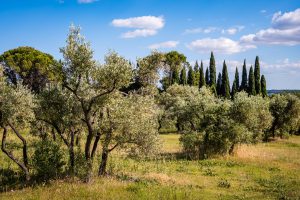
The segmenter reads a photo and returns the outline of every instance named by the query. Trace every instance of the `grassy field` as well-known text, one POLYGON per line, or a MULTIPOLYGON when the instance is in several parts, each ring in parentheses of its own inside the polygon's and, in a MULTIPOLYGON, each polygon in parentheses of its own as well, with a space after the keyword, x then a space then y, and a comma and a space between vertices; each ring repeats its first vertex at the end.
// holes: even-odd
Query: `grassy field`
MULTIPOLYGON (((116 152, 109 161, 108 171, 111 171, 115 175, 104 178, 95 178, 92 184, 87 184, 74 180, 60 180, 52 181, 48 184, 29 187, 19 190, 0 193, 0 199, 140 199, 256 199, 300 199, 300 136, 294 136, 287 140, 279 140, 268 143, 263 143, 255 145, 243 145, 238 148, 235 156, 226 157, 197 161, 190 161, 177 156, 180 152, 179 136, 174 134, 161 135, 163 142, 163 153, 161 157, 155 160, 148 161, 131 159, 121 156, 116 152)), ((6 158, 4 154, 0 152, 0 158, 1 166, 8 167, 16 167, 6 158)))

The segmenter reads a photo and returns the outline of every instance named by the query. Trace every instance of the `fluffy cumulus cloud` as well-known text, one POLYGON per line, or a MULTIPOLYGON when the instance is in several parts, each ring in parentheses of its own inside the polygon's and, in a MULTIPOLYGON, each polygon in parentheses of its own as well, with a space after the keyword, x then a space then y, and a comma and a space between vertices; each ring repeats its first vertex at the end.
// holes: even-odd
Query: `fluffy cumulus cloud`
POLYGON ((158 17, 154 16, 142 16, 140 17, 135 17, 123 19, 114 19, 111 24, 115 27, 127 28, 131 28, 134 29, 134 30, 123 33, 122 36, 124 38, 146 37, 151 36, 157 34, 158 30, 164 27, 165 22, 163 17, 162 16, 158 17))
POLYGON ((167 41, 165 42, 153 44, 149 46, 149 49, 154 49, 169 48, 175 48, 179 43, 179 41, 167 41))
POLYGON ((248 44, 242 44, 238 41, 235 41, 228 38, 222 37, 214 39, 210 38, 206 38, 193 41, 191 43, 187 44, 187 47, 192 50, 201 53, 206 53, 212 51, 217 52, 215 53, 232 54, 237 53, 245 51, 249 49, 256 48, 254 45, 248 44))
POLYGON ((263 29, 254 34, 244 35, 246 36, 241 37, 241 42, 246 43, 256 43, 276 45, 296 45, 300 44, 300 9, 296 9, 295 11, 289 12, 284 13, 280 12, 275 13, 272 18, 272 27, 271 27, 267 29, 263 29))
POLYGON ((98 0, 78 0, 78 3, 82 4, 86 4, 95 2, 98 0))

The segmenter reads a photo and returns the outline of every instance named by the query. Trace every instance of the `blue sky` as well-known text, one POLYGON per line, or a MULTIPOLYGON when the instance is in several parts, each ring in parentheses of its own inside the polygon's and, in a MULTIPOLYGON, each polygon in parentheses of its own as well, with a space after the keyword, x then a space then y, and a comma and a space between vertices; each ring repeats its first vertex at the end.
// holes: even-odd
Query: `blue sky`
POLYGON ((104 0, 0 0, 0 53, 19 46, 30 46, 53 55, 57 59, 61 58, 59 48, 64 46, 70 24, 80 25, 87 40, 91 42, 97 60, 102 61, 105 53, 110 49, 115 50, 123 56, 133 61, 150 53, 153 48, 162 51, 176 50, 186 55, 189 61, 193 63, 197 60, 203 60, 205 66, 208 65, 210 51, 214 51, 217 64, 217 71, 221 70, 223 59, 227 62, 231 80, 236 66, 241 70, 243 59, 247 59, 247 66, 253 65, 256 55, 260 56, 262 73, 266 75, 268 89, 300 89, 300 0, 294 0, 221 0, 104 0))

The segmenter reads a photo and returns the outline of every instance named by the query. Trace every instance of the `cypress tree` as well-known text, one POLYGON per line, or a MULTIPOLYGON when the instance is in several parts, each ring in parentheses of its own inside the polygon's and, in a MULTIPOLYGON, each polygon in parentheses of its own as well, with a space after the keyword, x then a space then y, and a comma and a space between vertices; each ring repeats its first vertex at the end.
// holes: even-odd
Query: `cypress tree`
POLYGON ((211 52, 210 63, 209 67, 210 75, 210 86, 215 85, 216 87, 216 72, 215 59, 213 53, 214 52, 211 52))
POLYGON ((256 55, 255 64, 254 74, 255 78, 255 86, 256 94, 260 95, 259 94, 261 93, 261 89, 260 76, 260 70, 259 57, 257 56, 256 55))
POLYGON ((199 77, 199 88, 200 88, 206 85, 204 73, 203 64, 201 60, 201 62, 199 72, 200 76, 199 77))
POLYGON ((253 68, 251 65, 249 72, 249 77, 248 84, 249 82, 248 90, 248 94, 251 95, 256 95, 255 84, 255 79, 253 69, 253 68))
POLYGON ((195 80, 193 79, 195 79, 194 72, 192 68, 193 67, 189 67, 188 73, 187 84, 191 85, 190 86, 194 85, 195 80))
POLYGON ((197 60, 196 60, 194 68, 194 72, 197 72, 199 69, 199 65, 197 60))
POLYGON ((242 90, 247 91, 248 86, 248 82, 247 79, 248 79, 247 75, 246 60, 244 60, 243 68, 242 73, 242 80, 241 85, 239 90, 242 91, 242 90))
POLYGON ((187 85, 186 68, 184 66, 181 71, 180 78, 180 84, 185 85, 187 85))
POLYGON ((262 75, 261 78, 261 92, 263 97, 266 97, 267 95, 266 80, 264 75, 262 75))
POLYGON ((179 84, 180 80, 179 74, 179 70, 177 69, 176 68, 173 72, 172 79, 172 84, 176 84, 175 83, 179 84))
POLYGON ((225 97, 226 98, 230 98, 230 89, 229 80, 227 68, 225 61, 225 59, 223 63, 222 76, 222 80, 221 91, 221 95, 225 97))
POLYGON ((235 75, 235 79, 234 79, 236 83, 235 82, 236 86, 237 91, 239 87, 240 87, 239 82, 239 74, 237 66, 236 68, 235 75))
POLYGON ((209 75, 209 70, 207 67, 206 70, 205 77, 206 85, 209 85, 210 84, 209 75))
POLYGON ((220 72, 219 71, 217 82, 216 91, 218 95, 221 95, 221 90, 222 80, 222 76, 220 72))
POLYGON ((233 81, 231 93, 231 95, 232 98, 233 100, 235 95, 238 91, 236 79, 233 81))
POLYGON ((199 87, 199 80, 200 78, 199 65, 197 60, 194 67, 194 84, 192 84, 199 87))

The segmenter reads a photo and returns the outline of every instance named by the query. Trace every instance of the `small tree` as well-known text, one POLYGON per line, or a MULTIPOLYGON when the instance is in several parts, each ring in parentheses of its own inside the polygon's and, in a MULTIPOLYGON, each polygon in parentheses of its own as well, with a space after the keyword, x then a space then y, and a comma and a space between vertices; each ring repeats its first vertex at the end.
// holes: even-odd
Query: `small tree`
MULTIPOLYGON (((282 137, 285 135, 289 135, 287 134, 295 132, 299 129, 300 119, 300 99, 295 96, 290 94, 286 95, 277 94, 272 97, 270 103, 270 110, 274 119, 270 128, 270 133, 272 137, 278 136, 282 137)), ((268 139, 269 134, 266 139, 268 139)))
POLYGON ((259 95, 261 92, 261 82, 260 77, 261 79, 260 74, 260 67, 259 58, 260 57, 256 56, 255 63, 254 75, 255 79, 255 90, 257 95, 259 95))
POLYGON ((105 175, 108 157, 110 152, 117 148, 132 150, 136 153, 147 155, 154 153, 157 148, 158 136, 157 109, 153 99, 146 96, 142 96, 133 94, 126 96, 116 93, 108 102, 106 106, 103 109, 103 116, 99 119, 101 124, 100 129, 103 135, 102 148, 102 158, 99 169, 99 175, 105 175))
POLYGON ((263 97, 267 97, 268 96, 267 91, 266 80, 264 75, 262 75, 261 78, 261 92, 263 97))
POLYGON ((180 84, 185 85, 187 84, 186 69, 184 66, 181 71, 180 78, 180 84))
MULTIPOLYGON (((98 126, 93 122, 98 115, 104 102, 113 92, 129 85, 129 84, 132 79, 132 70, 131 66, 127 60, 121 57, 116 52, 110 52, 105 58, 105 64, 99 66, 93 59, 93 52, 90 48, 89 43, 85 42, 84 38, 80 34, 80 29, 72 26, 68 38, 66 47, 60 49, 64 57, 63 66, 63 87, 72 93, 73 101, 77 101, 80 106, 81 120, 84 124, 85 128, 87 131, 87 135, 85 143, 85 158, 89 167, 88 171, 87 181, 91 180, 93 153, 92 155, 92 148, 96 148, 101 136, 96 137, 95 133, 97 133, 98 126)), ((143 64, 149 64, 149 60, 143 60, 138 62, 140 66, 139 70, 144 69, 145 65, 143 64)), ((146 82, 151 81, 147 75, 143 77, 140 73, 140 80, 146 82)), ((157 60, 157 57, 153 57, 154 60, 157 60)), ((150 69, 150 74, 154 74, 153 73, 150 69)))
POLYGON ((220 72, 219 71, 217 82, 216 90, 218 95, 221 95, 222 79, 222 76, 220 72))
POLYGON ((200 88, 206 85, 204 71, 203 64, 202 60, 201 62, 199 72, 199 88, 200 88))
POLYGON ((15 84, 19 81, 22 81, 22 84, 28 86, 33 92, 37 93, 44 89, 46 85, 52 81, 57 80, 55 81, 61 80, 61 77, 59 65, 54 59, 51 55, 42 52, 35 49, 31 47, 18 47, 18 48, 7 51, 0 55, 0 63, 2 63, 5 68, 5 74, 8 78, 11 83, 15 84))
POLYGON ((210 82, 209 71, 209 70, 210 69, 206 68, 205 77, 205 81, 207 86, 208 86, 210 82))
POLYGON ((195 79, 195 75, 193 70, 191 66, 189 66, 188 75, 187 83, 191 86, 194 85, 195 79))
POLYGON ((239 89, 240 91, 244 90, 242 91, 248 91, 248 82, 247 71, 246 64, 246 60, 244 60, 243 68, 242 73, 242 78, 241 85, 239 89))
POLYGON ((251 65, 249 72, 249 77, 248 84, 249 82, 248 89, 248 94, 251 95, 256 95, 255 84, 255 79, 252 66, 251 65))
POLYGON ((215 60, 213 52, 211 52, 210 60, 209 69, 210 75, 209 73, 210 77, 209 79, 210 81, 210 86, 214 86, 212 85, 216 86, 216 69, 215 60))
POLYGON ((225 62, 225 61, 224 59, 222 74, 222 78, 221 93, 222 96, 228 99, 230 98, 230 86, 229 79, 228 75, 227 66, 225 62))
POLYGON ((34 115, 33 111, 34 105, 33 96, 30 91, 23 86, 19 84, 12 86, 8 84, 3 76, 3 71, 1 68, 0 75, 0 125, 3 130, 2 140, 2 144, 1 148, 4 153, 20 167, 25 174, 26 180, 30 179, 28 164, 27 142, 21 132, 22 131, 29 127, 29 123, 34 119, 34 115), (9 128, 22 142, 22 160, 18 159, 12 152, 7 149, 6 142, 7 136, 9 132, 9 128))

